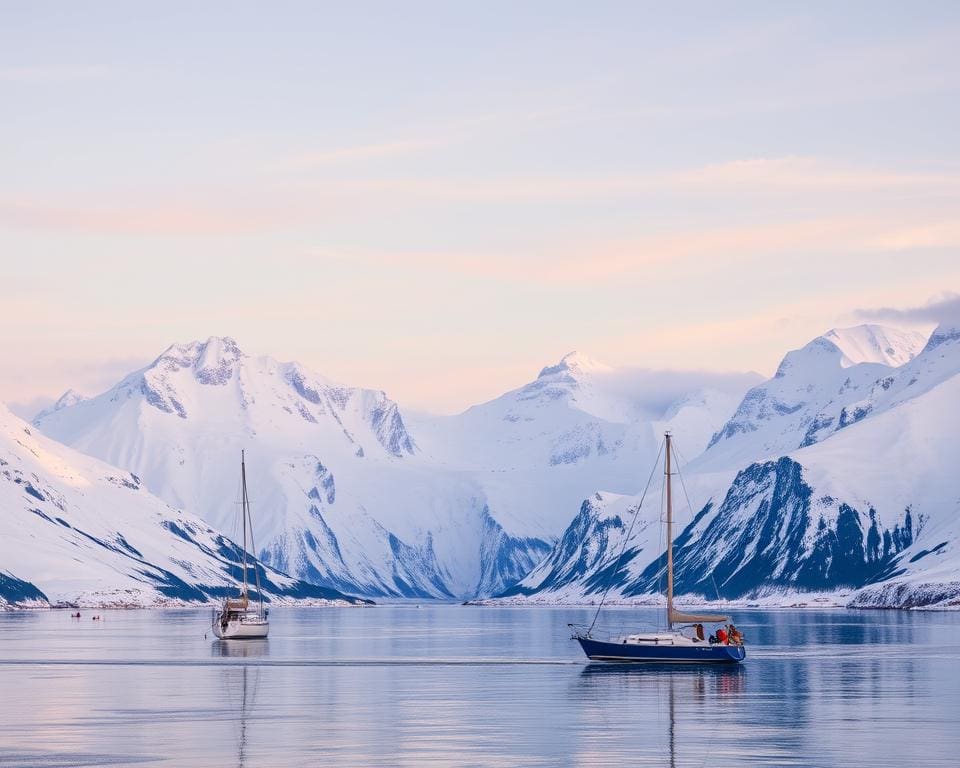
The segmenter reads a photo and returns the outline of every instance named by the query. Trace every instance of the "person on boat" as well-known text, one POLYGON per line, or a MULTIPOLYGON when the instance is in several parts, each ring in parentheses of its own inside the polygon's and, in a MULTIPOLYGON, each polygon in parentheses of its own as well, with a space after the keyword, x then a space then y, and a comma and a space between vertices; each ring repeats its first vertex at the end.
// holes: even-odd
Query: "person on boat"
POLYGON ((705 638, 705 636, 703 624, 698 623, 694 626, 695 632, 695 636, 698 641, 703 641, 705 638))
POLYGON ((717 640, 719 644, 729 644, 729 639, 727 631, 722 627, 717 630, 716 635, 717 640))
POLYGON ((727 626, 730 642, 730 644, 737 645, 743 645, 743 635, 732 623, 727 626))

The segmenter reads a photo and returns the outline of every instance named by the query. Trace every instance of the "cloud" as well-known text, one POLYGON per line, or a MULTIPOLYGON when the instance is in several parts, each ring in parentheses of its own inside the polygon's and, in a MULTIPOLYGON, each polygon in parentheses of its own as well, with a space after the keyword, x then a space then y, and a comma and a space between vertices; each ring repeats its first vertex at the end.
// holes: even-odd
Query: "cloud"
POLYGON ((357 160, 409 154, 445 144, 445 140, 437 139, 413 139, 349 146, 325 151, 305 152, 294 156, 289 160, 290 165, 305 167, 317 166, 357 160))
POLYGON ((656 418, 662 417, 667 408, 682 398, 693 394, 702 389, 713 389, 729 395, 740 396, 763 379, 759 374, 751 372, 721 372, 700 370, 654 369, 639 367, 625 367, 606 373, 596 374, 600 384, 608 393, 628 398, 656 418))
POLYGON ((765 192, 807 190, 831 191, 874 190, 882 188, 904 189, 921 187, 946 191, 960 189, 960 176, 954 174, 909 172, 867 167, 849 166, 833 163, 814 157, 783 156, 779 157, 745 159, 707 165, 703 167, 666 173, 660 178, 664 184, 690 190, 699 188, 715 190, 745 188, 761 189, 765 192))
POLYGON ((38 411, 56 401, 69 387, 87 396, 96 396, 106 391, 129 374, 146 366, 151 360, 140 356, 108 357, 100 358, 93 354, 82 357, 73 356, 57 348, 50 357, 25 359, 20 357, 20 366, 13 369, 0 371, 0 388, 10 410, 25 419, 32 419, 38 411))
MULTIPOLYGON (((452 203, 535 204, 600 199, 662 198, 665 193, 681 196, 721 195, 768 199, 771 195, 792 196, 799 193, 848 195, 855 191, 874 196, 889 193, 944 197, 960 192, 960 174, 913 172, 836 164, 817 158, 788 156, 739 160, 653 173, 622 172, 586 175, 509 175, 483 178, 469 177, 390 176, 359 178, 324 179, 316 189, 333 194, 355 194, 366 200, 371 193, 405 204, 415 201, 452 203)), ((406 141, 360 146, 299 156, 301 163, 314 165, 342 160, 377 157, 410 152, 451 143, 438 137, 430 140, 406 141)))
POLYGON ((516 247, 482 250, 467 247, 447 250, 395 250, 324 248, 307 249, 305 256, 346 262, 367 263, 406 269, 414 268, 432 274, 439 272, 477 278, 533 284, 563 284, 600 283, 626 276, 650 275, 680 267, 725 269, 760 258, 767 259, 784 254, 802 254, 806 260, 831 253, 847 258, 869 254, 960 246, 960 228, 941 222, 921 223, 907 219, 892 223, 887 216, 819 216, 799 221, 768 222, 715 228, 692 228, 613 239, 576 242, 546 242, 521 249, 516 247))
POLYGON ((6 403, 9 410, 17 416, 26 421, 30 421, 42 410, 50 406, 55 402, 54 398, 47 396, 38 396, 27 400, 16 402, 12 401, 6 403))
POLYGON ((921 324, 943 324, 960 327, 960 294, 948 291, 931 299, 923 305, 903 308, 885 307, 858 309, 853 313, 860 319, 894 323, 921 324))
POLYGON ((374 142, 296 153, 273 165, 275 169, 320 167, 328 165, 418 153, 468 142, 484 141, 505 134, 514 135, 546 121, 551 121, 571 111, 568 107, 553 108, 520 112, 481 114, 461 118, 424 130, 418 135, 405 135, 401 137, 374 142))

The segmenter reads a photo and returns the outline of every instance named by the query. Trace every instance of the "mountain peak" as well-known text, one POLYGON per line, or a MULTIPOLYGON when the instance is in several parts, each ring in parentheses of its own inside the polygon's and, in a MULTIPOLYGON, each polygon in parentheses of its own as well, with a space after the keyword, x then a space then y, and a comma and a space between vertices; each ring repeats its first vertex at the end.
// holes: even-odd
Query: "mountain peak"
POLYGON ((893 367, 898 367, 912 360, 923 348, 927 340, 922 333, 874 324, 863 324, 853 327, 832 329, 820 337, 832 343, 841 353, 841 367, 845 368, 862 363, 879 363, 893 367))
POLYGON ((607 371, 612 370, 607 366, 576 351, 572 351, 567 354, 555 365, 544 367, 537 378, 543 378, 570 373, 590 373, 607 371))
POLYGON ((197 341, 172 345, 166 349, 150 368, 173 372, 185 368, 192 368, 197 381, 203 384, 223 385, 232 377, 235 364, 245 356, 233 338, 227 337, 210 336, 205 342, 197 341))
POLYGON ((244 355, 233 338, 229 336, 210 336, 205 341, 197 340, 180 343, 173 343, 161 354, 159 359, 181 359, 188 358, 196 360, 203 356, 218 359, 225 357, 235 359, 244 355))
POLYGON ((87 399, 84 395, 69 387, 52 406, 52 410, 58 410, 62 408, 70 406, 87 399))
POLYGON ((960 324, 954 323, 942 323, 935 328, 931 335, 923 351, 926 352, 936 348, 945 343, 957 340, 960 340, 960 324))
POLYGON ((873 324, 865 324, 846 328, 835 328, 815 338, 801 348, 787 353, 777 370, 774 378, 782 378, 798 364, 802 366, 806 375, 808 366, 832 368, 838 365, 843 369, 866 363, 883 365, 891 367, 899 367, 909 362, 923 350, 926 339, 922 333, 873 324))
POLYGON ((33 418, 34 424, 37 420, 60 410, 74 405, 87 399, 86 397, 70 387, 51 405, 37 413, 33 418))

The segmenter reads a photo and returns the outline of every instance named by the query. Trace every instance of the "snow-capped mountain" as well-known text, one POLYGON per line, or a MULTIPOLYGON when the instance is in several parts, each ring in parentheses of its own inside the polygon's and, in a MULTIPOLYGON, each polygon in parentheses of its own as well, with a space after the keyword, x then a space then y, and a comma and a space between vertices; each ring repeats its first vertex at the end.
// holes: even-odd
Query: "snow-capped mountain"
POLYGON ((530 568, 548 546, 544 541, 506 534, 491 513, 480 488, 455 472, 439 471, 417 458, 418 450, 397 406, 381 392, 342 386, 296 364, 245 355, 230 338, 212 338, 206 341, 172 346, 147 367, 132 374, 104 394, 37 419, 46 434, 137 474, 151 491, 180 508, 195 510, 214 525, 228 530, 234 516, 240 449, 247 449, 249 486, 255 509, 256 539, 260 558, 279 569, 315 583, 371 595, 453 597, 501 588, 530 568))
POLYGON ((662 429, 671 428, 691 455, 698 454, 733 411, 746 389, 759 378, 753 374, 715 376, 610 368, 573 351, 556 364, 543 368, 534 381, 456 416, 416 418, 410 422, 425 457, 470 476, 482 489, 497 518, 513 532, 555 540, 568 520, 570 507, 599 488, 631 494, 641 486, 643 469, 656 454, 662 429))
MULTIPOLYGON (((241 574, 239 546, 194 515, 176 510, 149 493, 137 476, 75 451, 39 434, 0 404, 0 572, 0 605, 38 605, 55 604, 135 606, 205 602, 232 593, 241 574)), ((306 599, 355 601, 337 592, 299 581, 257 564, 266 600, 306 599)))
POLYGON ((743 466, 745 462, 767 457, 776 457, 795 449, 815 443, 861 419, 866 413, 862 402, 875 386, 884 387, 883 382, 894 373, 893 363, 902 364, 911 361, 923 347, 926 339, 921 333, 894 330, 875 325, 865 325, 854 328, 835 329, 815 339, 802 348, 788 353, 781 362, 774 377, 749 391, 731 419, 713 436, 701 463, 713 467, 743 466))
MULTIPOLYGON (((684 489, 695 502, 676 541, 677 589, 703 597, 748 599, 787 592, 857 590, 855 600, 911 602, 950 599, 960 570, 952 565, 959 488, 951 487, 950 455, 958 438, 950 396, 960 384, 960 331, 942 326, 926 342, 920 334, 864 326, 831 331, 785 356, 774 377, 747 390, 756 380, 613 369, 572 352, 529 383, 454 417, 407 416, 382 393, 339 385, 298 365, 244 354, 230 338, 177 345, 100 396, 52 410, 35 421, 47 434, 135 473, 153 493, 223 529, 234 519, 238 453, 246 447, 261 559, 302 579, 360 594, 460 598, 502 593, 546 599, 587 599, 604 586, 632 521, 638 494, 655 459, 663 430, 671 430, 686 463, 684 489)), ((657 593, 663 571, 658 476, 611 579, 620 598, 657 593)))
MULTIPOLYGON (((436 510, 423 503, 423 496, 462 496, 459 488, 431 488, 434 479, 405 469, 405 462, 417 451, 396 405, 381 392, 341 386, 296 364, 245 355, 231 338, 212 338, 204 342, 173 345, 147 367, 130 375, 106 393, 38 419, 36 424, 54 438, 137 474, 150 490, 177 507, 196 511, 214 525, 228 530, 235 517, 240 449, 247 448, 248 483, 255 510, 256 539, 261 559, 279 569, 314 582, 376 594, 449 596, 448 576, 435 551, 429 528, 422 530, 418 524, 425 515, 435 528, 456 525, 465 512, 448 504, 436 510), (356 491, 375 485, 359 499, 356 491), (409 513, 422 506, 424 514, 409 513)), ((468 510, 479 521, 483 510, 468 510)))
POLYGON ((72 388, 62 394, 61 397, 48 407, 38 412, 32 420, 34 424, 55 412, 83 401, 87 398, 72 388))
POLYGON ((875 324, 863 324, 854 327, 833 329, 824 334, 822 338, 835 345, 842 355, 841 362, 842 367, 849 367, 863 363, 878 363, 897 368, 907 363, 919 354, 927 342, 927 335, 915 331, 899 329, 875 324))
POLYGON ((612 368, 572 351, 556 364, 543 368, 535 380, 486 403, 472 407, 460 415, 441 419, 431 417, 415 423, 415 432, 425 445, 447 460, 478 467, 579 465, 638 450, 638 443, 655 444, 649 433, 667 425, 675 429, 693 453, 699 453, 739 402, 748 386, 760 379, 755 374, 712 376, 612 368))
MULTIPOLYGON (((720 439, 742 441, 738 452, 711 458, 719 441, 687 466, 685 482, 701 505, 675 540, 677 589, 702 599, 729 598, 746 599, 801 592, 849 592, 854 605, 898 606, 956 601, 960 596, 960 482, 953 467, 960 443, 960 330, 943 326, 935 331, 920 353, 896 368, 874 362, 861 362, 822 337, 786 358, 775 378, 748 393, 737 415, 756 414, 757 392, 770 393, 769 400, 789 405, 783 409, 769 408, 753 428, 720 439), (809 430, 791 409, 798 402, 784 399, 784 392, 812 394, 803 404, 811 422, 828 407, 839 407, 827 394, 844 357, 848 357, 847 372, 854 371, 858 397, 847 397, 839 406, 858 412, 858 417, 816 436, 817 440, 793 442, 809 430), (746 444, 754 436, 752 457, 746 444)), ((664 565, 659 489, 653 487, 624 545, 639 499, 603 493, 588 498, 551 554, 507 594, 535 599, 591 599, 610 581, 618 598, 655 594, 661 589, 664 565), (613 574, 619 552, 624 554, 613 574)), ((842 380, 833 397, 855 387, 842 380)))
POLYGON ((305 580, 371 596, 469 597, 499 592, 529 571, 549 549, 566 524, 570 507, 599 486, 634 492, 641 481, 637 471, 656 450, 657 419, 676 423, 676 429, 701 446, 726 421, 753 377, 698 375, 683 381, 655 382, 657 392, 635 397, 618 372, 574 353, 546 369, 531 383, 458 416, 406 418, 384 393, 342 386, 295 364, 248 356, 231 339, 214 339, 175 346, 104 394, 38 418, 37 423, 51 437, 138 474, 152 493, 223 528, 233 519, 239 450, 247 449, 249 483, 256 513, 258 553, 265 562, 305 580))

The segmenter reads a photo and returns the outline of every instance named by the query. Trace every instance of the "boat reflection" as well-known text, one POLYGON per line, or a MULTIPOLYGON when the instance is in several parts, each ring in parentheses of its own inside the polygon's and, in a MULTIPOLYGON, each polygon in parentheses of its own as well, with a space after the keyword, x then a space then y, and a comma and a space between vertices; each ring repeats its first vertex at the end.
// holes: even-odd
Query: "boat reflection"
POLYGON ((657 709, 656 718, 666 735, 667 764, 672 768, 678 764, 678 725, 691 727, 696 720, 696 711, 717 703, 722 707, 739 699, 746 689, 747 671, 743 666, 719 665, 713 666, 682 664, 595 663, 587 665, 579 674, 577 684, 585 704, 602 712, 613 702, 617 706, 629 706, 632 701, 650 701, 651 692, 654 700, 666 705, 665 709, 657 709))
POLYGON ((618 687, 657 687, 667 682, 671 685, 682 685, 700 695, 722 696, 743 693, 745 689, 746 669, 738 665, 718 665, 714 666, 681 664, 591 663, 584 667, 580 675, 580 683, 588 689, 601 685, 607 689, 612 685, 618 687))
POLYGON ((211 655, 215 657, 248 658, 264 658, 269 656, 269 641, 265 639, 248 639, 246 640, 222 640, 214 641, 211 645, 211 655))

